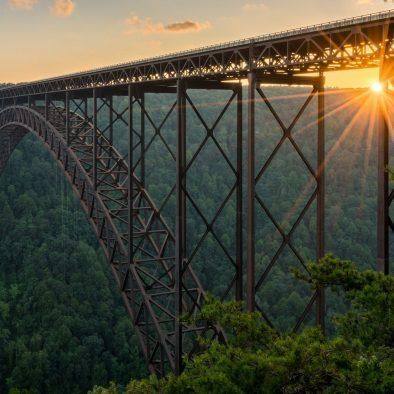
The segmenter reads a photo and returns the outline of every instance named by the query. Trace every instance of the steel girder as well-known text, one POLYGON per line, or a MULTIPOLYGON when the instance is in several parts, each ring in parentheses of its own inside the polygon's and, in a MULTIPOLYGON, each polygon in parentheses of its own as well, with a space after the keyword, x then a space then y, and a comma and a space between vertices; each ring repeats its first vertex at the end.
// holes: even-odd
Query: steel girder
POLYGON ((11 101, 15 98, 30 95, 37 95, 69 90, 90 89, 94 87, 111 87, 124 85, 131 83, 151 81, 156 82, 170 80, 174 81, 178 78, 199 78, 203 77, 234 78, 245 77, 250 70, 257 70, 263 75, 311 73, 322 71, 345 69, 354 69, 379 66, 382 43, 387 42, 386 58, 394 58, 394 11, 387 12, 289 31, 196 50, 109 67, 30 83, 15 85, 0 89, 0 99, 11 101))
MULTIPOLYGON (((189 323, 181 320, 181 313, 193 318, 201 307, 204 297, 202 287, 189 265, 183 268, 181 283, 176 273, 175 237, 162 218, 158 210, 142 186, 139 178, 133 174, 126 162, 98 126, 98 111, 100 107, 97 92, 93 92, 93 114, 86 119, 72 111, 64 111, 69 105, 67 96, 64 107, 55 107, 47 96, 44 106, 10 106, 0 111, 1 148, 5 158, 9 157, 13 149, 28 131, 35 133, 44 143, 63 170, 89 219, 108 260, 142 346, 142 350, 147 361, 151 372, 161 375, 170 370, 179 371, 183 354, 195 348, 197 336, 204 334, 224 340, 219 327, 207 327, 204 322, 189 323), (179 329, 182 333, 182 346, 177 345, 179 329), (179 311, 174 305, 180 298, 179 311)), ((130 87, 129 103, 134 101, 130 87)), ((129 115, 132 129, 132 116, 129 115)), ((74 110, 81 107, 76 104, 74 110)))

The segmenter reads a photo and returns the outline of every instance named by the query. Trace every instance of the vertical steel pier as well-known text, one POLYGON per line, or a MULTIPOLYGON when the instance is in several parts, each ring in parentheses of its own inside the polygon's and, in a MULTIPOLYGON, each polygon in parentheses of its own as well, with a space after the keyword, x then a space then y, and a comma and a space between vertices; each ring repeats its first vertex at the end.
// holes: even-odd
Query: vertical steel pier
MULTIPOLYGON (((318 261, 323 258, 325 254, 325 165, 326 167, 325 158, 325 107, 324 84, 325 80, 322 74, 320 76, 320 80, 317 85, 318 103, 318 126, 317 149, 317 179, 316 177, 317 185, 317 237, 316 235, 317 245, 316 257, 318 261)), ((319 288, 317 291, 316 323, 322 328, 323 332, 325 331, 325 293, 323 288, 319 288)))
POLYGON ((176 293, 175 300, 175 313, 176 317, 175 324, 175 373, 180 374, 182 370, 182 324, 180 320, 183 312, 182 303, 183 281, 183 267, 186 256, 186 197, 185 193, 186 187, 186 93, 185 82, 180 79, 177 84, 177 114, 178 118, 177 133, 176 175, 176 218, 175 241, 176 250, 175 269, 175 289, 176 293))
POLYGON ((179 321, 184 312, 186 284, 188 280, 186 273, 186 268, 192 261, 207 235, 211 233, 225 253, 226 257, 234 270, 234 274, 230 283, 226 283, 226 290, 220 297, 225 300, 232 291, 234 299, 243 300, 243 206, 242 185, 243 164, 242 155, 243 142, 242 123, 242 85, 238 83, 225 83, 214 80, 201 80, 187 81, 180 78, 177 83, 177 136, 176 159, 176 217, 175 240, 176 251, 175 270, 176 295, 175 304, 175 372, 179 373, 183 370, 182 360, 185 324, 179 321), (186 178, 189 170, 201 153, 208 140, 214 141, 224 159, 234 174, 234 185, 215 213, 213 219, 207 219, 199 206, 189 193, 186 178), (230 96, 225 104, 219 104, 222 108, 212 126, 208 125, 201 111, 188 93, 193 90, 203 90, 207 91, 214 90, 230 92, 230 96), (235 200, 235 224, 234 233, 235 255, 231 255, 216 235, 214 228, 215 221, 220 215, 224 207, 233 195, 235 200), (234 165, 223 150, 220 143, 216 138, 215 133, 218 125, 231 106, 234 105, 235 113, 236 144, 234 165), (187 150, 186 137, 191 130, 187 130, 187 114, 189 110, 196 115, 205 130, 206 135, 192 156, 187 161, 186 154, 187 150), (186 206, 188 202, 205 224, 205 232, 197 244, 191 247, 187 245, 187 227, 186 206))
POLYGON ((392 224, 389 214, 389 208, 392 201, 393 192, 389 191, 389 152, 390 130, 391 124, 389 119, 392 110, 389 106, 391 101, 388 99, 390 83, 394 77, 394 62, 387 61, 383 52, 380 66, 379 75, 382 88, 382 93, 379 97, 379 104, 377 136, 378 154, 378 168, 377 172, 378 180, 377 222, 377 270, 386 274, 390 274, 389 257, 389 235, 392 224))
MULTIPOLYGON (((260 311, 268 324, 273 325, 256 301, 256 292, 264 283, 271 269, 277 262, 281 254, 286 246, 290 247, 296 257, 302 265, 306 263, 298 252, 296 247, 292 244, 292 237, 298 225, 315 200, 317 201, 316 216, 316 259, 321 259, 325 253, 325 139, 324 116, 324 78, 322 74, 318 77, 284 76, 259 76, 252 70, 248 75, 248 114, 247 157, 247 281, 247 310, 252 312, 256 309, 260 311), (289 232, 285 231, 275 219, 260 197, 256 194, 256 184, 265 172, 283 144, 286 140, 290 142, 316 182, 316 189, 299 215, 295 223, 289 232), (295 85, 306 85, 312 87, 312 91, 289 126, 285 126, 284 122, 274 108, 261 87, 261 83, 295 85), (255 150, 256 93, 259 100, 264 102, 282 130, 283 134, 281 139, 267 160, 259 170, 255 168, 257 160, 255 150), (255 250, 255 219, 260 209, 267 215, 282 237, 282 243, 275 255, 271 260, 261 276, 256 277, 255 250), (292 131, 314 96, 317 96, 317 168, 313 168, 292 136, 292 131)), ((316 305, 316 316, 317 324, 324 330, 325 303, 324 296, 324 289, 318 289, 313 295, 302 314, 298 319, 294 330, 298 330, 309 314, 314 304, 316 305)))
POLYGON ((246 297, 247 301, 247 310, 252 313, 255 309, 255 103, 256 81, 256 76, 255 72, 250 72, 248 75, 248 125, 247 148, 247 293, 246 297))

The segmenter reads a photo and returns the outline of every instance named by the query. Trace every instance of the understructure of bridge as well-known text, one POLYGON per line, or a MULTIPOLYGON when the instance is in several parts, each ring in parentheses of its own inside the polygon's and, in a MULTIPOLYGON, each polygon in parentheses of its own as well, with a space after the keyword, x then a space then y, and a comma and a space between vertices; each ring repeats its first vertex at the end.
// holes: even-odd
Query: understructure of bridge
MULTIPOLYGON (((316 259, 325 255, 325 115, 324 72, 379 67, 385 94, 389 94, 394 74, 394 11, 380 13, 193 50, 35 82, 10 85, 0 89, 0 171, 4 168, 13 150, 26 134, 33 133, 41 140, 60 166, 80 201, 103 249, 118 285, 151 372, 162 375, 171 370, 178 374, 182 371, 183 357, 198 351, 198 338, 202 336, 225 341, 227 336, 220 327, 208 325, 197 316, 206 299, 204 289, 193 268, 200 246, 208 236, 217 242, 228 265, 228 283, 223 284, 222 299, 245 300, 249 311, 259 310, 269 324, 273 325, 256 295, 285 248, 289 248, 302 266, 306 263, 291 238, 312 204, 316 204, 316 259), (304 164, 314 183, 313 192, 290 229, 283 228, 265 204, 256 188, 281 146, 289 143, 304 164), (208 140, 217 148, 218 160, 224 160, 232 175, 233 183, 212 218, 207 218, 189 191, 187 177, 208 140), (168 151, 176 169, 175 182, 167 187, 177 200, 173 227, 163 217, 164 202, 158 205, 149 194, 145 184, 147 155, 154 140, 160 140, 168 151), (268 98, 264 84, 310 86, 310 93, 288 127, 268 98), (260 164, 255 151, 256 127, 258 120, 256 102, 265 104, 283 134, 264 163, 260 164), (261 212, 265 213, 281 237, 280 246, 264 269, 256 274, 256 219, 261 212), (311 164, 291 133, 314 98, 317 103, 317 165, 311 164), (193 100, 192 92, 197 89, 226 91, 229 97, 211 126, 193 100), (217 234, 216 222, 230 198, 234 201, 233 249, 229 249, 217 234), (234 150, 231 158, 216 134, 217 126, 230 107, 234 109, 234 150), (187 154, 187 112, 193 113, 204 131, 204 137, 192 154, 187 154), (188 242, 187 204, 192 205, 205 227, 200 239, 191 247, 188 242), (148 94, 171 97, 172 103, 160 121, 155 120, 145 99, 148 94), (122 155, 114 145, 114 131, 121 126, 128 137, 128 154, 122 155), (163 128, 171 114, 176 114, 176 128, 173 132, 176 152, 170 147, 163 128), (247 106, 247 149, 243 149, 243 110, 247 106), (242 79, 248 79, 248 97, 243 97, 242 79), (153 132, 148 138, 145 131, 148 123, 153 132), (120 96, 124 107, 114 104, 120 96)), ((381 103, 378 130, 378 152, 377 269, 389 273, 389 232, 394 226, 389 216, 389 207, 394 198, 394 191, 390 193, 387 167, 389 163, 390 120, 387 108, 381 103)), ((317 324, 324 329, 325 309, 324 289, 318 289, 311 297, 293 328, 298 330, 314 308, 317 324)))

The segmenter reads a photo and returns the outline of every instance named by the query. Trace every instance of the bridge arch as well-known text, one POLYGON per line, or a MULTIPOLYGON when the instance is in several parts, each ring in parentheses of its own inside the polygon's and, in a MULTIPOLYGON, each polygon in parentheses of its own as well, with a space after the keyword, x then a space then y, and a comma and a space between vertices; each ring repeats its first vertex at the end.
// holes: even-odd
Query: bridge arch
MULTIPOLYGON (((110 142, 86 119, 74 113, 69 113, 66 120, 65 108, 48 108, 37 106, 12 105, 0 111, 0 175, 17 144, 29 133, 35 134, 57 162, 78 198, 83 209, 106 256, 139 339, 143 353, 151 372, 163 374, 167 368, 175 370, 175 282, 174 277, 175 241, 173 235, 136 176, 130 176, 127 163, 110 142)), ((184 310, 192 314, 197 312, 203 299, 203 293, 200 283, 189 266, 187 272, 189 286, 184 291, 190 295, 184 302, 184 310)), ((197 336, 199 330, 188 326, 190 332, 197 336)))

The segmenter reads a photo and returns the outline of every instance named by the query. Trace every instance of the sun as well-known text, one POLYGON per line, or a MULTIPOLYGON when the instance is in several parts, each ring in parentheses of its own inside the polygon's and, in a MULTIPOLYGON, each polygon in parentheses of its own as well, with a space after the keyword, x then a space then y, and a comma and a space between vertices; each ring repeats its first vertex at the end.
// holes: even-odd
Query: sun
POLYGON ((381 83, 378 82, 374 82, 370 87, 371 90, 376 93, 381 93, 383 91, 383 87, 381 83))

